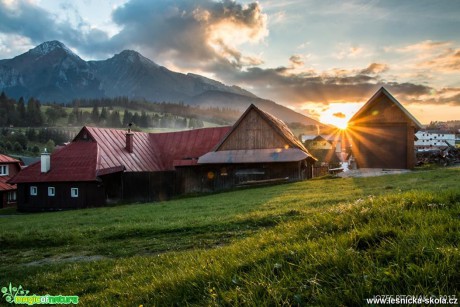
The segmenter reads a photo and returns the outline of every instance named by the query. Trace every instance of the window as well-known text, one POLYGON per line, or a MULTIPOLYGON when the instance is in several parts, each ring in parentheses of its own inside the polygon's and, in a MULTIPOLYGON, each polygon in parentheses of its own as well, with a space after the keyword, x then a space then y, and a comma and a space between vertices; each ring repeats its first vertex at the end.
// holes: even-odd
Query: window
POLYGON ((31 186, 30 189, 30 195, 32 196, 36 196, 38 194, 38 190, 36 186, 31 186))
POLYGON ((8 165, 0 165, 0 176, 8 176, 8 165))
POLYGON ((79 193, 79 189, 77 188, 71 188, 71 197, 76 198, 78 197, 79 193))
POLYGON ((8 193, 8 202, 16 202, 17 198, 17 196, 16 191, 12 191, 8 193))
POLYGON ((48 196, 55 196, 55 187, 48 187, 48 196))

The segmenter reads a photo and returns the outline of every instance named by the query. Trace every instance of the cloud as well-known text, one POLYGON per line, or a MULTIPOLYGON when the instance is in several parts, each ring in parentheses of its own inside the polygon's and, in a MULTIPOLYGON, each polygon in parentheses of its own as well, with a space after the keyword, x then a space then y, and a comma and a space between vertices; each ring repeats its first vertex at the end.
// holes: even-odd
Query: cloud
POLYGON ((368 100, 382 85, 398 98, 411 102, 429 95, 433 89, 429 86, 407 82, 386 81, 379 73, 383 72, 389 67, 385 64, 372 63, 365 68, 349 70, 337 69, 329 71, 299 70, 293 67, 282 67, 264 69, 259 67, 252 67, 239 71, 233 71, 233 75, 225 76, 237 84, 251 84, 255 93, 264 98, 268 98, 284 104, 288 104, 300 109, 305 103, 313 103, 327 105, 337 102, 347 103, 352 102, 363 102, 368 100))
POLYGON ((293 67, 300 67, 304 66, 304 62, 302 58, 302 56, 298 55, 292 55, 289 59, 289 60, 293 67))
MULTIPOLYGON (((421 42, 405 46, 400 48, 396 48, 395 50, 396 52, 405 53, 409 53, 418 52, 416 53, 431 51, 435 50, 439 50, 439 48, 444 48, 450 45, 450 42, 442 41, 438 41, 426 40, 421 42)), ((386 48, 385 47, 386 51, 391 51, 391 49, 390 48, 386 48)))
POLYGON ((256 2, 243 5, 231 0, 214 1, 210 0, 198 0, 194 1, 182 0, 175 1, 163 0, 131 0, 116 8, 112 13, 113 22, 121 29, 117 34, 111 36, 106 32, 94 27, 86 22, 81 17, 75 7, 67 3, 68 9, 66 14, 57 16, 29 1, 24 0, 10 1, 1 0, 0 5, 0 33, 18 35, 28 39, 35 45, 48 40, 59 40, 85 54, 93 56, 103 56, 112 55, 123 49, 141 49, 145 55, 153 59, 166 60, 173 57, 177 59, 176 66, 186 68, 195 68, 222 69, 226 67, 242 67, 250 65, 259 65, 263 62, 257 55, 243 54, 239 49, 240 45, 259 43, 268 35, 267 22, 267 15, 263 13, 260 5, 256 2))
POLYGON ((376 63, 372 63, 366 68, 361 71, 362 74, 379 74, 388 71, 389 67, 388 65, 384 64, 376 63))
POLYGON ((341 118, 346 118, 346 115, 345 114, 341 112, 339 112, 331 114, 335 117, 339 118, 343 119, 341 118))
POLYGON ((72 11, 73 18, 78 21, 76 26, 72 25, 72 22, 67 19, 62 20, 57 16, 52 14, 30 1, 19 0, 17 1, 0 1, 0 33, 16 36, 20 36, 23 40, 28 39, 30 43, 35 45, 50 40, 59 40, 64 42, 71 47, 77 47, 81 51, 93 54, 99 52, 106 54, 118 46, 114 46, 105 32, 92 28, 80 18, 75 17, 75 11, 72 11))
POLYGON ((419 63, 419 67, 434 70, 438 72, 451 73, 458 73, 460 69, 460 49, 456 49, 448 48, 443 53, 436 56, 423 62, 419 63))
POLYGON ((267 15, 262 13, 260 5, 256 2, 242 5, 234 1, 227 0, 221 1, 202 0, 194 1, 181 0, 172 2, 168 0, 132 0, 113 11, 113 21, 123 29, 113 38, 133 46, 138 46, 147 51, 147 55, 153 58, 163 57, 167 58, 172 55, 177 59, 176 64, 184 68, 193 67, 233 66, 239 68, 262 63, 261 59, 253 55, 242 54, 237 48, 243 44, 259 43, 268 35, 267 22, 267 15))

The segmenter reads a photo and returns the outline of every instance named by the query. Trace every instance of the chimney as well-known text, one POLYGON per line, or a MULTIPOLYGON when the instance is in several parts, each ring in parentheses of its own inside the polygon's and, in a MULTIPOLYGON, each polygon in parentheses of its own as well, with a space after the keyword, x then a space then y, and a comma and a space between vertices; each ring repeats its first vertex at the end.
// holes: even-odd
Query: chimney
POLYGON ((132 123, 129 123, 129 127, 127 132, 126 135, 126 150, 130 153, 134 152, 133 151, 133 141, 134 135, 131 131, 131 129, 132 123))
POLYGON ((46 147, 44 151, 41 155, 41 173, 46 173, 50 171, 50 154, 48 153, 46 147))

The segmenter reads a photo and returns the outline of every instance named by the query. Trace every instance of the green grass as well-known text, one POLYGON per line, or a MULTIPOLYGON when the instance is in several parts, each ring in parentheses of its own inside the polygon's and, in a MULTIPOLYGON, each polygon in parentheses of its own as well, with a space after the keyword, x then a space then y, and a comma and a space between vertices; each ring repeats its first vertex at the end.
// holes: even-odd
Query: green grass
POLYGON ((395 295, 458 295, 460 287, 460 253, 458 249, 460 234, 460 168, 447 168, 371 178, 355 178, 308 181, 149 204, 141 204, 63 212, 13 215, 0 209, 0 288, 10 283, 20 285, 36 294, 79 295, 82 306, 191 305, 300 305, 345 306, 364 305, 364 299, 380 294, 395 295))

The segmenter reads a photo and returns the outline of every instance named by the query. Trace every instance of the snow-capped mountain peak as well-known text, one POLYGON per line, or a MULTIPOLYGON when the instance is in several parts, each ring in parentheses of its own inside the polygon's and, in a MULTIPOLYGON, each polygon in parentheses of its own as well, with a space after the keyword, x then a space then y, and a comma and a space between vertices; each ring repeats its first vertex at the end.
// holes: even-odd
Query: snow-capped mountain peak
POLYGON ((78 56, 62 43, 58 41, 54 40, 55 41, 48 41, 41 44, 34 48, 29 51, 32 54, 39 56, 45 55, 57 49, 61 49, 65 51, 67 54, 78 57, 78 56))

